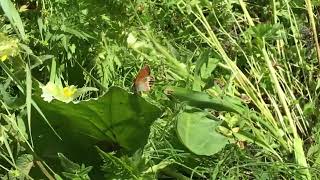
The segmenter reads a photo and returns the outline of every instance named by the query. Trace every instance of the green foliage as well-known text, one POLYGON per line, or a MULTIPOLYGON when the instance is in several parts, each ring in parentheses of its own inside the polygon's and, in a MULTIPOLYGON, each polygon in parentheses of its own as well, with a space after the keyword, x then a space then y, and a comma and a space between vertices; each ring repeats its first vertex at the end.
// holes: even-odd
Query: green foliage
POLYGON ((78 180, 90 180, 90 178, 88 175, 92 168, 92 166, 85 167, 85 166, 83 163, 81 166, 73 162, 66 158, 63 154, 59 153, 58 152, 58 156, 60 160, 62 166, 64 170, 64 172, 62 172, 63 176, 67 178, 67 179, 78 180))
POLYGON ((9 84, 10 86, 10 81, 9 79, 6 83, 2 84, 0 84, 0 93, 1 99, 4 103, 10 107, 11 107, 17 98, 18 97, 14 97, 10 94, 9 90, 10 90, 9 84))
POLYGON ((228 143, 228 139, 222 135, 218 133, 216 129, 219 124, 219 122, 215 119, 210 118, 209 115, 203 112, 183 112, 178 115, 177 126, 177 131, 180 138, 184 145, 193 152, 198 155, 205 155, 209 156, 219 152, 228 143))
POLYGON ((116 157, 114 153, 106 153, 99 149, 97 150, 104 161, 102 168, 105 173, 105 179, 112 179, 116 178, 127 179, 154 179, 151 177, 153 177, 151 173, 147 173, 146 171, 148 167, 146 164, 145 160, 142 156, 142 155, 141 151, 138 151, 131 157, 124 156, 120 158, 116 157))
POLYGON ((131 0, 88 1, 80 0, 42 0, 2 0, 0 16, 0 104, 0 177, 7 179, 104 179, 160 179, 164 178, 187 179, 309 179, 318 177, 319 157, 319 77, 320 50, 317 36, 319 16, 319 3, 309 0, 259 1, 205 1, 167 0, 163 1, 131 0), (138 70, 147 63, 156 82, 151 91, 141 96, 129 92, 138 70), (55 81, 59 80, 59 99, 47 103, 41 99, 37 85, 55 81), (65 103, 57 100, 78 102, 65 103), (76 94, 72 94, 75 89, 79 90, 76 94))
POLYGON ((26 36, 23 24, 19 14, 15 7, 15 5, 9 0, 4 0, 0 2, 2 9, 9 20, 14 29, 18 31, 18 32, 16 33, 20 35, 22 40, 26 40, 26 36))

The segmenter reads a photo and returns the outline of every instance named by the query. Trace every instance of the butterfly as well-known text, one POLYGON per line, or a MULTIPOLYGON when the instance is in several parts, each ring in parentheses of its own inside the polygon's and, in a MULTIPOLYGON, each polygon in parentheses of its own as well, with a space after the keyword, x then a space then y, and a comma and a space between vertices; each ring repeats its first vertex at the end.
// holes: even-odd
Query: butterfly
POLYGON ((154 82, 154 78, 150 75, 151 73, 150 67, 147 65, 145 65, 138 73, 134 81, 134 91, 137 93, 147 92, 151 90, 151 86, 152 86, 154 82))

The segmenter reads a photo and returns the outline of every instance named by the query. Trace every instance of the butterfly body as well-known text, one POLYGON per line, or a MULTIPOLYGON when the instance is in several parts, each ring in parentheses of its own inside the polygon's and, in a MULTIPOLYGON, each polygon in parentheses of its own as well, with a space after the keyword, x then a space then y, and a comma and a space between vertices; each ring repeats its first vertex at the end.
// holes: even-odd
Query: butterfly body
POLYGON ((151 74, 150 67, 147 65, 145 65, 138 73, 134 81, 134 86, 135 92, 139 93, 143 92, 147 92, 151 90, 151 86, 153 85, 154 79, 150 74, 151 74))

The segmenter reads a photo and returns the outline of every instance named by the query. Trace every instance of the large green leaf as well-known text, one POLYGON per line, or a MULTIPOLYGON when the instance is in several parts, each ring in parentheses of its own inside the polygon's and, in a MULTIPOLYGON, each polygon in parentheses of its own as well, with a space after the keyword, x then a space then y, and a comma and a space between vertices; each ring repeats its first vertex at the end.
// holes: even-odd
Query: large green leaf
POLYGON ((198 155, 212 155, 220 151, 228 143, 228 139, 220 134, 215 130, 220 123, 208 117, 205 112, 183 112, 179 114, 177 124, 177 131, 180 138, 182 142, 189 150, 198 155))
MULTIPOLYGON (((95 100, 83 101, 75 104, 71 103, 67 104, 59 101, 54 101, 50 103, 44 101, 39 97, 34 97, 47 118, 61 136, 63 140, 69 140, 76 145, 81 145, 81 143, 85 143, 84 139, 90 138, 89 142, 106 141, 118 143, 122 147, 128 150, 135 150, 142 147, 147 141, 150 130, 150 126, 160 114, 160 109, 157 107, 147 102, 141 97, 130 93, 118 87, 112 87, 105 95, 95 100)), ((38 131, 38 135, 43 136, 43 134, 51 130, 43 130, 42 133, 38 131)), ((46 141, 44 137, 42 141, 46 141)))

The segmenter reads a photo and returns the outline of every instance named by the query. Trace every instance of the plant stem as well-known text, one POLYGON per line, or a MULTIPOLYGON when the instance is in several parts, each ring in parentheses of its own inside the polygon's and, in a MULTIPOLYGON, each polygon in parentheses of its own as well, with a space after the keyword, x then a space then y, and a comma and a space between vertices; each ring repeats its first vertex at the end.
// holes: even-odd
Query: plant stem
POLYGON ((191 179, 185 176, 180 173, 176 172, 177 171, 170 169, 172 168, 166 168, 162 170, 161 170, 164 174, 168 175, 177 179, 178 180, 189 180, 191 179))
POLYGON ((298 164, 306 168, 306 169, 303 170, 303 172, 307 177, 307 179, 310 179, 311 177, 310 173, 308 169, 307 170, 308 166, 304 153, 303 148, 303 143, 297 132, 297 129, 294 121, 291 114, 289 107, 285 98, 286 96, 281 87, 277 77, 276 72, 274 68, 266 50, 265 44, 265 40, 263 38, 262 41, 263 44, 262 49, 262 53, 268 67, 269 71, 277 92, 278 96, 283 107, 289 122, 294 137, 294 141, 293 142, 294 146, 295 158, 298 164))
POLYGON ((49 180, 55 180, 54 177, 53 178, 50 174, 42 164, 40 161, 35 161, 36 163, 44 174, 49 180))
POLYGON ((245 2, 243 0, 239 0, 239 3, 244 13, 245 17, 246 17, 248 22, 250 26, 254 26, 254 23, 250 15, 247 10, 245 2))
POLYGON ((314 16, 312 8, 312 4, 310 0, 305 0, 307 10, 309 17, 310 25, 312 29, 314 38, 315 46, 316 47, 318 62, 320 66, 320 47, 318 41, 318 36, 315 23, 314 19, 313 15, 314 16))

